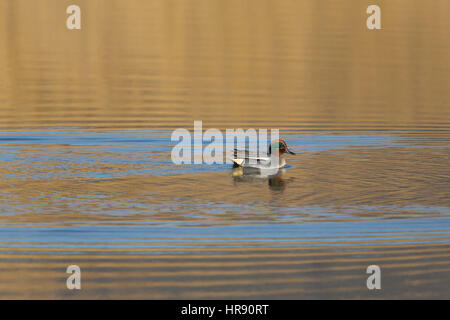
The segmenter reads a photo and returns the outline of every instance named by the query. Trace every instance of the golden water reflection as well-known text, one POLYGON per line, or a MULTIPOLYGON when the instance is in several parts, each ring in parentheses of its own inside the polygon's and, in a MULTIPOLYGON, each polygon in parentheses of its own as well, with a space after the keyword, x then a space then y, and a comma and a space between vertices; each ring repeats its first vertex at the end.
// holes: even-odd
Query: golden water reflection
POLYGON ((450 37, 449 0, 400 0, 396 1, 376 0, 382 11, 382 30, 370 31, 365 27, 366 7, 374 1, 183 0, 179 1, 153 0, 77 0, 82 10, 82 31, 69 31, 65 27, 67 0, 0 1, 0 298, 444 298, 449 298, 450 163, 450 37), (202 120, 204 128, 276 128, 298 155, 288 159, 288 167, 276 176, 264 177, 236 172, 229 166, 175 166, 170 159, 170 133, 177 127, 192 129, 194 120, 202 120), (366 289, 366 269, 369 264, 381 265, 383 290, 374 294, 366 289), (66 269, 69 264, 80 264, 83 276, 81 292, 65 289, 66 269))

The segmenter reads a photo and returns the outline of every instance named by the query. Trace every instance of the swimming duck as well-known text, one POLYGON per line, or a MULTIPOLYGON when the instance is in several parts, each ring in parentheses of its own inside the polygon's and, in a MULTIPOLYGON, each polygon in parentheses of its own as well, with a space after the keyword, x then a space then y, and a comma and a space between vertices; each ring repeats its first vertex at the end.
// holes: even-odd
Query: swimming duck
POLYGON ((264 157, 258 156, 254 156, 247 150, 240 150, 234 149, 233 158, 233 167, 255 168, 260 169, 269 169, 271 170, 276 169, 283 168, 286 164, 285 160, 281 156, 286 153, 290 154, 295 155, 287 146, 286 142, 281 139, 272 142, 269 146, 268 154, 264 157), (278 147, 278 153, 279 159, 278 163, 274 163, 273 159, 274 153, 273 155, 271 151, 278 147))

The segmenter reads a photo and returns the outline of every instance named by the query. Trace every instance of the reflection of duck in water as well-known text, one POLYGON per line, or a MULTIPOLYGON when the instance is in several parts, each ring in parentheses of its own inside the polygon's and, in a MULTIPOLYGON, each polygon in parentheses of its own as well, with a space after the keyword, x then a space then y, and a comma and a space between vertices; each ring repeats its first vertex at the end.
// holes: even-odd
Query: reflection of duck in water
POLYGON ((235 182, 249 182, 256 181, 267 180, 270 189, 278 191, 283 191, 286 186, 286 182, 283 178, 286 170, 284 169, 277 169, 277 174, 267 174, 263 173, 267 170, 260 170, 256 168, 234 167, 232 171, 232 175, 235 182))
POLYGON ((290 154, 295 155, 295 153, 288 149, 287 145, 285 141, 280 139, 281 140, 276 140, 270 144, 269 149, 267 155, 261 156, 255 154, 253 155, 247 150, 240 150, 234 149, 233 159, 232 159, 234 168, 235 167, 252 168, 259 169, 262 174, 265 170, 269 175, 271 171, 274 175, 278 170, 279 168, 283 168, 286 164, 286 162, 282 156, 287 153, 290 154), (276 154, 275 149, 278 149, 278 158, 275 158, 276 154))
MULTIPOLYGON (((268 180, 268 184, 270 189, 274 190, 283 191, 286 187, 286 181, 282 178, 283 174, 281 173, 270 177, 268 180)), ((283 169, 282 169, 283 171, 285 170, 283 169)))

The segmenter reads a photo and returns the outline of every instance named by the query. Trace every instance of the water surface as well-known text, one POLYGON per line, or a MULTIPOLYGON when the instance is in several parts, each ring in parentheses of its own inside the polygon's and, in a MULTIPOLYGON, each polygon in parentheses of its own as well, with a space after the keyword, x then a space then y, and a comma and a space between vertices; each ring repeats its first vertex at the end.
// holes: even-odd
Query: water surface
POLYGON ((19 0, 0 3, 0 298, 271 298, 450 298, 450 89, 449 1, 381 1, 383 30, 372 32, 365 28, 367 1, 142 1, 78 1, 83 15, 82 31, 69 31, 65 27, 67 1, 44 0, 37 2, 19 0), (170 159, 172 131, 177 128, 193 129, 193 120, 203 120, 203 128, 277 128, 296 155, 287 157, 288 167, 275 177, 240 176, 228 165, 174 165, 170 159), (75 264, 82 268, 82 291, 66 290, 66 267, 75 264), (366 268, 374 263, 382 269, 382 291, 368 291, 366 268))

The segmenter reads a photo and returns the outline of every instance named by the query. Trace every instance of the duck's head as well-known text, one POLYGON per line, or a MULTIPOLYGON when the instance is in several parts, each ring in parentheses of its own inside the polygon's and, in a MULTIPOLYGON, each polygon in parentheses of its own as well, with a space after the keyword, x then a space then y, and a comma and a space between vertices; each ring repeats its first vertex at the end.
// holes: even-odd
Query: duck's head
POLYGON ((295 155, 295 153, 288 149, 287 145, 285 141, 281 139, 280 139, 272 142, 269 147, 269 154, 273 154, 272 153, 273 148, 278 148, 279 150, 279 154, 280 156, 285 153, 292 154, 290 155, 295 155))

